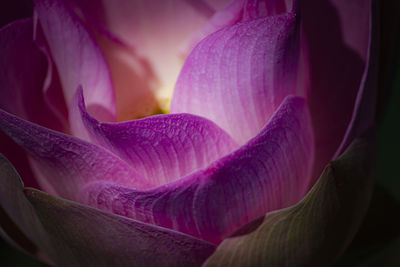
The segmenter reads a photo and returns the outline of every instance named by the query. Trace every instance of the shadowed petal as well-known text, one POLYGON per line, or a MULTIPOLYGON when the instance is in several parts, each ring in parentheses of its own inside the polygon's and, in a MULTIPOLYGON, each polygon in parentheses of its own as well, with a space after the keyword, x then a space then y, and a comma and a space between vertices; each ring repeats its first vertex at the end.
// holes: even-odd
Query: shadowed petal
POLYGON ((26 236, 40 248, 41 252, 46 254, 56 266, 141 266, 199 266, 214 251, 215 246, 207 242, 176 232, 107 213, 72 202, 54 197, 46 193, 31 188, 23 190, 18 174, 4 157, 0 155, 0 205, 26 236))
POLYGON ((77 203, 57 198, 46 193, 33 189, 25 189, 25 194, 35 209, 39 218, 55 246, 62 254, 58 265, 63 266, 185 266, 200 266, 216 247, 209 243, 174 231, 143 223, 88 207, 77 203))
POLYGON ((205 266, 231 266, 330 266, 333 262, 344 250, 354 236, 367 210, 375 179, 376 145, 375 134, 371 134, 355 140, 343 155, 328 165, 318 181, 306 196, 297 204, 288 208, 268 213, 262 218, 246 226, 231 237, 224 240, 213 255, 207 261, 205 266))
POLYGON ((75 119, 83 121, 82 125, 88 133, 88 140, 103 146, 116 154, 127 162, 150 183, 156 185, 164 184, 184 176, 198 169, 206 167, 212 162, 233 151, 237 146, 230 136, 212 122, 204 118, 188 114, 159 115, 123 123, 100 123, 86 111, 81 88, 74 99, 75 107, 72 112, 80 118, 75 119))
MULTIPOLYGON (((40 25, 43 30, 46 39, 53 59, 58 71, 63 89, 68 108, 71 105, 72 99, 79 85, 82 85, 85 89, 84 93, 87 100, 88 108, 96 117, 101 120, 112 121, 116 119, 116 112, 114 92, 109 71, 103 55, 100 48, 80 20, 66 5, 63 1, 57 0, 35 0, 35 11, 37 12, 40 25)), ((74 130, 74 121, 70 121, 73 132, 74 130)))
POLYGON ((297 0, 286 1, 284 0, 246 0, 246 2, 244 5, 243 18, 244 20, 255 19, 262 17, 280 14, 287 12, 287 10, 291 10, 293 6, 288 6, 286 5, 292 2, 297 2, 297 0))
MULTIPOLYGON (((35 213, 35 212, 23 193, 23 184, 18 174, 9 161, 0 153, 0 210, 5 212, 6 215, 0 216, 0 225, 3 226, 7 217, 11 220, 22 234, 42 250, 45 250, 50 256, 55 256, 55 252, 52 248, 52 245, 47 235, 35 213)), ((12 234, 16 231, 14 229, 10 230, 13 232, 8 233, 6 228, 3 228, 2 236, 6 236, 18 245, 25 249, 27 244, 25 242, 19 245, 18 240, 12 239, 17 237, 12 234)), ((36 248, 31 248, 32 244, 28 251, 33 254, 36 248)))
POLYGON ((187 59, 176 84, 171 109, 171 113, 187 112, 205 117, 215 122, 226 131, 241 145, 259 132, 285 97, 291 94, 304 95, 304 92, 297 91, 297 79, 299 43, 299 20, 294 12, 281 15, 273 16, 239 23, 221 30, 209 36, 198 44, 187 59))
MULTIPOLYGON (((0 70, 0 108, 5 110, 27 120, 29 120, 49 128, 60 131, 66 130, 69 127, 57 120, 53 112, 48 107, 43 94, 43 86, 48 67, 45 56, 41 52, 32 39, 33 35, 33 27, 31 18, 11 23, 0 30, 0 53, 1 57, 0 70)), ((24 176, 24 181, 27 185, 37 187, 37 183, 34 178, 24 152, 7 137, 1 133, 0 136, 0 152, 7 156, 15 165, 24 176)))
MULTIPOLYGON (((316 161, 313 173, 313 182, 318 178, 325 165, 334 158, 335 154, 343 140, 352 117, 357 95, 360 90, 363 76, 367 69, 368 52, 369 43, 372 39, 371 32, 372 18, 371 9, 372 0, 356 0, 352 1, 340 0, 304 0, 301 4, 304 35, 307 44, 308 56, 304 68, 309 71, 310 81, 310 94, 309 100, 312 119, 315 132, 316 150, 316 161)), ((340 152, 346 147, 342 147, 340 152)))
POLYGON ((182 266, 199 266, 214 251, 215 245, 180 233, 135 221, 130 219, 103 212, 83 205, 54 197, 46 193, 32 189, 26 189, 25 194, 35 209, 39 218, 55 245, 56 249, 63 253, 58 264, 62 266, 182 266))
POLYGON ((334 157, 337 158, 349 145, 354 139, 360 135, 375 123, 376 104, 378 81, 378 59, 379 55, 378 46, 379 37, 378 20, 378 6, 377 1, 372 1, 371 12, 369 42, 368 53, 366 59, 366 64, 360 87, 358 93, 350 122, 343 140, 334 157))
POLYGON ((122 215, 183 232, 212 242, 218 243, 238 227, 258 217, 268 211, 289 206, 301 199, 307 191, 313 159, 313 137, 306 103, 303 99, 296 97, 288 97, 280 107, 271 120, 259 134, 238 150, 213 163, 205 169, 194 173, 177 181, 151 190, 141 191, 107 182, 96 182, 90 183, 81 190, 81 202, 122 215))
POLYGON ((90 181, 104 180, 111 181, 139 188, 145 188, 150 186, 147 182, 142 179, 128 164, 113 154, 103 148, 68 135, 63 134, 40 126, 21 119, 4 111, 0 110, 0 129, 19 145, 29 152, 33 159, 36 166, 42 175, 39 176, 46 180, 39 181, 44 189, 70 199, 74 199, 80 188, 90 181))

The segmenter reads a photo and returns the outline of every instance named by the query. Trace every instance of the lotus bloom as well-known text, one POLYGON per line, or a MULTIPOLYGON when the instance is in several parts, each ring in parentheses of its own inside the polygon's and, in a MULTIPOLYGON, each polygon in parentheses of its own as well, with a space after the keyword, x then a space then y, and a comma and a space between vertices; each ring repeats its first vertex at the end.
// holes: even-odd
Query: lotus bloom
MULTIPOLYGON (((249 265, 322 265, 332 262, 351 240, 367 207, 373 179, 373 135, 370 130, 374 120, 376 49, 375 1, 319 0, 290 1, 278 0, 184 1, 88 1, 34 0, 34 18, 14 22, 1 29, 0 106, 1 152, 14 163, 27 187, 23 188, 16 171, 5 158, 1 158, 0 203, 7 217, 32 245, 27 251, 59 266, 116 265, 126 266, 249 265)), ((15 231, 2 222, 2 236, 22 249, 28 247, 14 236, 15 231)))

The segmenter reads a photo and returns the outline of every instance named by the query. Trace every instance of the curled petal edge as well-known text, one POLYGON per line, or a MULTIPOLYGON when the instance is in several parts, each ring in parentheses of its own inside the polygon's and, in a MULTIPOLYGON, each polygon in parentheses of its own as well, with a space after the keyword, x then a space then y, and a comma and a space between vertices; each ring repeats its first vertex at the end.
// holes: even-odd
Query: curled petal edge
POLYGON ((215 252, 203 266, 218 266, 223 263, 227 265, 232 264, 239 266, 247 266, 253 264, 260 266, 327 266, 333 263, 336 258, 341 255, 354 236, 367 210, 374 186, 376 162, 376 139, 375 128, 371 128, 362 137, 355 139, 346 151, 337 159, 328 164, 321 176, 307 195, 297 204, 288 208, 271 212, 247 225, 222 242, 215 252))

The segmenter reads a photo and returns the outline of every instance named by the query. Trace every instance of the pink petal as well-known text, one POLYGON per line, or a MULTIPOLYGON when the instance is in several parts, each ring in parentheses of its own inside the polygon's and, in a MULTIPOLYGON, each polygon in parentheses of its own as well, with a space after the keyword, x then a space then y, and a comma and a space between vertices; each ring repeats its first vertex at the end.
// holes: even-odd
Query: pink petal
POLYGON ((243 16, 243 6, 245 2, 244 0, 234 0, 230 1, 228 5, 214 13, 212 17, 208 20, 206 24, 187 41, 182 45, 181 52, 183 54, 189 54, 196 45, 203 39, 209 35, 221 29, 226 26, 230 26, 236 23, 240 22, 243 16))
POLYGON ((304 93, 297 90, 297 79, 299 43, 299 21, 295 13, 288 13, 239 23, 221 30, 207 37, 195 48, 186 61, 176 85, 171 108, 171 113, 187 112, 205 117, 215 122, 226 131, 241 145, 259 132, 285 97, 290 94, 296 94, 303 95, 304 93))
POLYGON ((316 140, 316 161, 313 173, 314 180, 318 178, 323 168, 333 157, 343 139, 351 118, 357 94, 359 90, 363 74, 366 69, 366 63, 368 51, 368 43, 370 32, 370 19, 371 1, 358 0, 354 1, 338 0, 321 1, 317 0, 304 0, 301 5, 302 9, 303 26, 306 42, 307 40, 309 58, 307 59, 305 68, 310 71, 310 108, 316 140))
POLYGON ((139 58, 144 58, 149 64, 162 86, 168 86, 172 87, 178 75, 181 66, 183 62, 178 53, 179 45, 195 30, 205 23, 207 19, 212 13, 204 9, 199 9, 190 3, 196 1, 168 0, 156 0, 151 3, 144 1, 137 1, 117 0, 115 1, 103 1, 108 27, 114 34, 135 50, 139 58))
POLYGON ((216 161, 206 168, 189 175, 175 182, 151 190, 141 191, 107 182, 91 182, 80 191, 81 201, 90 205, 118 214, 176 230, 213 242, 218 243, 238 227, 272 210, 286 207, 295 203, 303 197, 308 188, 313 159, 313 136, 306 102, 302 99, 297 97, 287 97, 271 120, 259 134, 238 150, 216 161))
POLYGON ((85 0, 87 1, 76 1, 87 21, 97 29, 100 33, 97 37, 107 57, 115 85, 119 120, 128 120, 140 116, 151 115, 157 107, 155 96, 165 102, 169 98, 184 60, 180 52, 181 45, 206 23, 209 17, 215 12, 215 8, 220 8, 226 0, 213 1, 183 0, 156 0, 148 1, 126 0, 100 1, 85 0), (103 33, 106 32, 106 38, 102 38, 103 33))
POLYGON ((237 148, 237 144, 233 141, 229 135, 212 122, 204 118, 188 114, 160 115, 122 123, 100 123, 86 111, 82 90, 78 90, 75 100, 77 116, 76 121, 81 120, 86 131, 88 140, 108 149, 130 164, 136 171, 152 184, 157 185, 163 184, 177 179, 200 168, 207 167, 210 163, 231 152, 237 148))
MULTIPOLYGON (((67 126, 60 122, 47 105, 43 96, 42 90, 47 71, 47 63, 45 58, 33 41, 33 27, 31 18, 11 23, 0 30, 0 52, 1 56, 0 71, 0 108, 26 119, 47 127, 60 131, 66 130, 67 126)), ((24 177, 24 181, 27 185, 37 187, 37 183, 27 160, 25 153, 7 137, 1 133, 0 136, 0 152, 7 156, 15 165, 24 177)))
POLYGON ((295 3, 285 3, 288 1, 278 0, 233 0, 227 5, 222 8, 218 9, 204 26, 183 46, 182 51, 184 53, 189 53, 199 41, 216 31, 228 26, 231 26, 242 21, 252 20, 264 17, 285 13, 293 9, 293 5, 297 4, 297 0, 292 1, 295 3))
MULTIPOLYGON (((71 11, 68 8, 64 2, 59 0, 35 0, 35 10, 38 15, 39 21, 45 36, 53 59, 58 71, 63 89, 64 94, 68 107, 70 106, 73 96, 79 85, 82 85, 85 89, 84 93, 87 100, 88 108, 98 119, 109 121, 115 120, 116 116, 116 112, 114 92, 109 71, 101 50, 78 17, 71 11)), ((71 126, 74 132, 74 121, 71 121, 71 126)))
POLYGON ((126 185, 141 188, 145 188, 150 186, 147 182, 142 179, 131 167, 122 160, 106 150, 102 148, 73 137, 42 127, 19 118, 4 111, 0 110, 0 129, 14 141, 26 150, 33 158, 34 165, 41 173, 39 182, 44 189, 70 199, 74 199, 80 188, 89 182, 101 180, 112 181, 126 185))

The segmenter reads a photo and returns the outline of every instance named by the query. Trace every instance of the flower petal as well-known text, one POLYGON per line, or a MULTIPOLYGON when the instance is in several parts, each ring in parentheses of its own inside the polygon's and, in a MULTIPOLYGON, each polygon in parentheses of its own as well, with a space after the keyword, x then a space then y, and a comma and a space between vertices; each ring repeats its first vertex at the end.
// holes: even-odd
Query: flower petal
POLYGON ((375 117, 377 100, 378 74, 378 41, 379 37, 378 20, 378 5, 376 1, 372 1, 370 23, 369 46, 366 60, 366 64, 361 83, 357 96, 352 116, 343 140, 334 157, 337 158, 349 145, 353 140, 364 132, 375 123, 375 117))
POLYGON ((76 112, 78 117, 76 121, 81 120, 89 136, 89 140, 110 150, 127 162, 150 183, 154 185, 164 184, 186 175, 198 169, 206 167, 212 162, 231 152, 238 147, 229 135, 212 122, 204 118, 188 114, 160 115, 122 123, 100 123, 86 111, 82 90, 78 90, 75 100, 76 112))
POLYGON ((258 217, 268 211, 289 206, 301 199, 307 191, 313 159, 313 136, 306 103, 303 99, 296 97, 288 97, 280 107, 271 120, 261 132, 247 144, 231 154, 213 163, 205 169, 189 175, 175 182, 150 190, 142 191, 106 182, 93 182, 84 187, 81 192, 81 202, 122 215, 183 232, 215 243, 219 242, 238 227, 258 217))
MULTIPOLYGON (((0 108, 23 118, 53 129, 60 131, 67 129, 66 125, 59 121, 52 111, 49 108, 44 98, 42 89, 47 71, 47 63, 45 58, 32 39, 33 33, 33 26, 31 18, 14 22, 4 27, 0 31, 0 53, 1 57, 0 72, 0 108)), ((7 137, 1 133, 0 136, 0 152, 6 155, 18 168, 24 176, 24 182, 30 186, 38 186, 35 180, 24 152, 7 137)))
MULTIPOLYGON (((63 1, 57 0, 35 0, 35 10, 37 13, 41 28, 42 28, 59 74, 64 94, 68 107, 70 106, 73 97, 79 85, 82 85, 85 89, 84 93, 87 100, 88 108, 99 120, 112 121, 116 119, 115 97, 110 75, 104 56, 101 50, 78 17, 69 9, 63 1)), ((74 122, 71 120, 71 126, 74 131, 74 122)))
POLYGON ((62 253, 58 263, 62 266, 147 266, 151 265, 158 266, 199 266, 214 251, 215 245, 180 233, 135 221, 91 208, 77 203, 54 197, 46 193, 33 189, 25 189, 25 194, 35 209, 39 218, 58 251, 62 253))
POLYGON ((308 56, 304 68, 309 71, 310 79, 310 96, 309 101, 316 141, 316 162, 313 174, 313 182, 318 178, 324 167, 333 158, 343 139, 351 119, 363 74, 366 70, 366 61, 368 57, 368 43, 370 39, 371 25, 371 0, 357 0, 353 1, 339 0, 322 1, 318 0, 306 0, 301 3, 304 34, 307 44, 308 56))
MULTIPOLYGON (((0 217, 0 225, 3 225, 6 216, 15 224, 25 237, 26 237, 41 249, 46 251, 50 255, 55 255, 55 251, 53 250, 52 245, 47 235, 35 213, 35 212, 23 193, 23 187, 21 179, 9 161, 0 153, 0 209, 5 211, 6 215, 0 217)), ((2 228, 11 240, 13 238, 12 233, 8 234, 7 229, 2 228)), ((15 242, 23 248, 25 248, 26 244, 19 244, 17 240, 13 239, 14 243, 15 242)), ((30 252, 34 253, 34 246, 30 252)))
POLYGON ((285 13, 293 9, 293 5, 297 5, 297 0, 289 1, 290 3, 285 3, 288 1, 281 0, 232 0, 224 7, 217 10, 209 20, 206 25, 201 28, 182 48, 183 53, 189 53, 199 41, 216 31, 221 29, 227 26, 231 26, 241 21, 252 20, 264 17, 285 13))
POLYGON ((62 261, 58 263, 64 266, 147 266, 151 265, 158 266, 199 266, 215 249, 214 245, 204 241, 176 232, 101 211, 73 202, 57 198, 41 191, 33 189, 25 189, 25 194, 35 209, 39 218, 58 251, 62 251, 62 261))
POLYGON ((115 0, 117 1, 103 1, 104 10, 107 21, 106 22, 109 29, 124 42, 133 48, 139 55, 149 61, 150 65, 159 76, 162 84, 172 86, 174 83, 180 69, 182 59, 178 57, 179 44, 191 35, 191 33, 205 23, 208 18, 214 11, 206 3, 202 9, 197 1, 171 0, 156 0, 151 3, 139 1, 115 0))
POLYGON ((201 41, 188 57, 182 70, 176 85, 171 108, 171 113, 187 112, 205 117, 215 122, 226 131, 241 145, 259 132, 285 97, 291 94, 305 95, 301 92, 297 92, 297 67, 299 47, 299 20, 295 13, 285 14, 248 21, 224 28, 201 41))
POLYGON ((44 189, 70 199, 74 199, 80 188, 88 182, 100 180, 112 181, 126 185, 134 186, 140 188, 145 188, 150 185, 138 175, 127 163, 101 147, 86 142, 77 138, 54 131, 48 129, 21 119, 4 111, 0 110, 0 129, 19 145, 29 152, 32 157, 36 167, 42 175, 38 178, 42 177, 39 182, 44 189))
POLYGON ((197 44, 203 39, 209 35, 223 28, 223 27, 230 26, 241 21, 243 14, 243 6, 246 1, 240 0, 232 0, 225 6, 213 14, 213 15, 201 29, 197 32, 188 40, 183 44, 181 50, 181 54, 188 55, 197 44))
POLYGON ((247 229, 243 229, 221 243, 217 250, 207 261, 205 266, 218 266, 225 265, 248 266, 330 266, 333 262, 344 250, 354 236, 367 210, 374 184, 375 176, 376 138, 375 134, 369 135, 355 140, 342 156, 328 165, 318 181, 304 199, 297 204, 288 208, 268 213, 252 225, 247 225, 247 229))
POLYGON ((147 266, 151 263, 157 266, 198 266, 215 250, 215 246, 207 242, 176 232, 107 213, 72 202, 54 197, 46 193, 33 189, 26 189, 23 193, 23 188, 18 175, 12 165, 0 154, 0 205, 23 232, 28 237, 40 248, 41 252, 45 253, 56 266, 107 266, 111 265, 124 266, 147 266))
POLYGON ((100 35, 106 31, 106 37, 112 36, 112 42, 106 41, 111 38, 98 38, 108 59, 115 84, 119 120, 125 120, 132 119, 139 115, 151 115, 155 108, 154 103, 154 94, 161 101, 166 103, 161 106, 168 109, 168 101, 172 93, 173 87, 184 60, 180 52, 181 44, 205 24, 208 19, 215 11, 214 5, 227 0, 212 1, 186 0, 157 0, 145 1, 129 0, 91 1, 77 1, 80 8, 88 21, 97 29, 101 28, 100 35))

